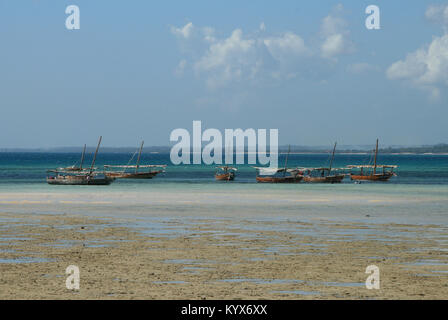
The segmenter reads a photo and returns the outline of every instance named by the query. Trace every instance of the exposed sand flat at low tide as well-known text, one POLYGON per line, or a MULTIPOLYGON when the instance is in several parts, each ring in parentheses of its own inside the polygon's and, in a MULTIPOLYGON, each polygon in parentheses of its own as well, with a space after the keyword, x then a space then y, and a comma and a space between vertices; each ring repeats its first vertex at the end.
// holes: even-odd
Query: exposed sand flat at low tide
POLYGON ((448 229, 446 225, 409 224, 361 222, 292 218, 283 219, 246 217, 235 214, 232 218, 142 216, 101 218, 77 214, 60 214, 0 213, 0 299, 273 299, 448 299, 448 229), (71 291, 65 288, 65 268, 70 265, 77 265, 80 269, 80 291, 71 291), (380 268, 380 290, 368 290, 365 286, 367 266, 373 264, 380 268))
POLYGON ((58 188, 53 191, 0 192, 0 298, 6 299, 135 299, 359 299, 448 299, 448 189, 444 187, 389 187, 386 193, 381 187, 362 185, 307 187, 259 186, 211 185, 206 188, 202 185, 160 186, 142 190, 107 190, 99 188, 58 188), (65 288, 65 270, 70 264, 79 266, 81 273, 81 290, 73 292, 65 288), (369 290, 364 286, 368 275, 364 272, 369 264, 380 267, 380 290, 369 290))
POLYGON ((0 192, 0 211, 16 213, 71 213, 76 214, 116 216, 139 215, 222 217, 244 216, 249 217, 296 217, 342 219, 350 219, 362 217, 368 214, 374 217, 396 222, 412 220, 416 223, 432 223, 433 221, 448 224, 447 210, 448 206, 448 188, 423 189, 410 187, 401 191, 402 187, 393 188, 389 193, 355 186, 324 186, 317 189, 310 189, 308 185, 290 188, 258 186, 247 188, 230 184, 224 189, 212 185, 208 188, 184 185, 180 188, 173 189, 161 186, 161 190, 156 189, 146 190, 122 190, 118 191, 93 188, 57 188, 52 192, 0 192))

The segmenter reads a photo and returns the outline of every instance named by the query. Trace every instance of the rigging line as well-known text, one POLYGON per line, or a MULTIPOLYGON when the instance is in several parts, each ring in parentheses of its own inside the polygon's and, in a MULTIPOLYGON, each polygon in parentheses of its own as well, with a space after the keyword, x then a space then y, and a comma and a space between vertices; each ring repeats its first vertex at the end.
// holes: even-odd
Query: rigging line
POLYGON ((329 164, 330 166, 332 156, 331 151, 328 151, 328 156, 325 164, 327 164, 324 166, 329 167, 329 164))
MULTIPOLYGON (((374 159, 374 151, 371 150, 370 153, 370 159, 368 164, 371 165, 373 165, 374 159)), ((369 172, 371 170, 370 168, 369 172)))
POLYGON ((138 152, 138 149, 137 149, 132 156, 128 162, 125 168, 124 167, 123 172, 125 172, 127 168, 126 167, 129 166, 129 165, 132 161, 135 156, 138 152))

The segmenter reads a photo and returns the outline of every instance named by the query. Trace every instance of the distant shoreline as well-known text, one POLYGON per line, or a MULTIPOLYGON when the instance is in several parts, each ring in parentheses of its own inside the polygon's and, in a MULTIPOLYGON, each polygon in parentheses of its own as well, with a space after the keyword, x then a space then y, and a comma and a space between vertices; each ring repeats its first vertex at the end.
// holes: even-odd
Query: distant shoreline
MULTIPOLYGON (((0 154, 15 153, 25 153, 48 154, 76 154, 82 152, 82 150, 77 151, 73 150, 69 151, 43 150, 0 150, 0 154)), ((447 156, 448 152, 383 152, 379 149, 379 153, 383 155, 425 155, 429 156, 434 155, 441 156, 447 156)), ((292 155, 311 155, 328 154, 328 151, 306 151, 300 152, 290 152, 288 153, 292 155)), ((343 155, 367 155, 371 152, 363 151, 342 151, 340 152, 336 152, 336 154, 343 155)), ((122 150, 124 151, 104 151, 100 153, 107 154, 128 154, 134 152, 122 150)), ((143 150, 141 154, 169 154, 169 151, 147 151, 143 150)), ((235 154, 252 154, 252 152, 235 152, 235 154)), ((288 152, 283 150, 281 150, 277 153, 282 154, 287 154, 288 152)), ((86 152, 90 152, 88 148, 86 152)), ((196 152, 191 152, 192 155, 196 152)))
MULTIPOLYGON (((412 146, 398 145, 386 145, 379 149, 379 153, 384 154, 406 154, 411 155, 415 154, 436 155, 448 155, 448 143, 439 143, 431 145, 416 145, 412 146)), ((73 147, 52 147, 18 148, 12 147, 0 148, 0 153, 10 152, 43 153, 81 153, 83 149, 82 145, 73 147)), ((277 147, 280 154, 287 153, 289 149, 291 154, 311 154, 330 153, 333 149, 329 146, 315 146, 293 145, 281 145, 277 147)), ((371 145, 339 145, 336 151, 337 154, 367 154, 373 152, 375 146, 371 145)), ((100 152, 103 153, 134 153, 138 149, 135 147, 114 147, 102 146, 100 152)), ((163 154, 170 154, 172 146, 147 146, 143 148, 142 153, 163 154)), ((237 153, 249 153, 247 146, 236 146, 232 149, 237 153)), ((96 146, 87 146, 86 152, 91 153, 95 151, 96 146)), ((265 150, 270 150, 269 144, 265 150)), ((223 155, 226 150, 222 148, 223 155)), ((207 144, 204 142, 203 147, 207 144)))

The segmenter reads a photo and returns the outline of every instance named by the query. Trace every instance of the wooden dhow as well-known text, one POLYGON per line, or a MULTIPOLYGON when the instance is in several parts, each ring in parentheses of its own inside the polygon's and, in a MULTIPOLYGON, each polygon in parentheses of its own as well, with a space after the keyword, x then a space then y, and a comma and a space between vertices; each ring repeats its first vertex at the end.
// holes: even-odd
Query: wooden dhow
POLYGON ((299 174, 301 171, 297 169, 286 169, 282 168, 269 170, 269 168, 259 167, 254 167, 257 171, 256 181, 260 183, 298 183, 303 180, 303 176, 299 174), (288 175, 285 174, 288 173, 288 175))
POLYGON ((335 173, 331 174, 331 171, 348 170, 345 168, 331 168, 333 169, 327 168, 300 168, 303 173, 303 182, 312 183, 341 183, 345 176, 345 174, 339 174, 335 173))
POLYGON ((97 172, 94 167, 96 159, 99 149, 101 143, 102 137, 100 136, 99 140, 94 156, 90 169, 87 170, 82 168, 82 164, 84 159, 85 147, 84 148, 82 159, 80 167, 73 166, 65 168, 61 168, 54 170, 47 170, 47 183, 54 185, 108 185, 112 183, 114 179, 106 176, 103 172, 97 172))
POLYGON ((335 143, 334 146, 330 162, 329 167, 312 168, 300 168, 303 173, 303 181, 310 183, 341 183, 345 176, 345 174, 339 174, 335 172, 338 171, 348 170, 345 168, 332 168, 334 160, 337 143, 335 143), (334 173, 331 172, 334 171, 334 173))
POLYGON ((136 165, 129 165, 135 155, 135 153, 129 161, 128 165, 104 165, 104 168, 107 169, 113 168, 122 169, 121 171, 105 171, 105 175, 110 178, 119 179, 151 179, 161 172, 164 172, 165 165, 140 165, 141 156, 144 143, 144 141, 142 141, 139 151, 136 165), (138 171, 144 168, 148 168, 148 171, 138 171), (160 170, 151 170, 151 168, 163 168, 160 170), (131 169, 134 170, 130 172, 126 172, 127 169, 131 169))
POLYGON ((284 168, 274 168, 258 167, 254 167, 257 171, 256 177, 256 181, 260 183, 298 183, 302 181, 303 177, 300 169, 293 169, 287 168, 288 159, 290 151, 290 145, 286 156, 284 168))
POLYGON ((107 177, 103 174, 97 173, 98 172, 91 173, 87 170, 75 173, 73 172, 54 170, 49 170, 48 172, 47 183, 54 185, 107 185, 111 184, 115 179, 107 177))
POLYGON ((350 176, 351 180, 358 181, 388 181, 392 176, 396 176, 394 169, 398 167, 397 165, 377 165, 378 145, 378 140, 377 138, 374 157, 374 161, 373 165, 349 165, 346 167, 352 170, 357 169, 361 171, 358 173, 351 173, 350 176))
POLYGON ((237 169, 232 167, 226 166, 219 166, 221 167, 217 167, 217 169, 215 173, 215 179, 219 181, 233 181, 235 178, 235 174, 237 170, 237 169))

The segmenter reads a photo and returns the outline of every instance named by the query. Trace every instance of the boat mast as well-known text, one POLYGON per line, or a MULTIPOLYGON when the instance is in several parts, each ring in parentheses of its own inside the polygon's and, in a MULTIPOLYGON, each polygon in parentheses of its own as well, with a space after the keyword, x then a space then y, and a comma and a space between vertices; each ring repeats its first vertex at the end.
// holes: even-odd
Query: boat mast
POLYGON ((334 159, 335 153, 337 142, 335 142, 333 151, 332 156, 330 163, 329 170, 328 174, 330 174, 332 167, 332 166, 334 159))
POLYGON ((84 160, 86 148, 86 144, 85 143, 81 158, 80 165, 80 170, 82 170, 84 160))
POLYGON ((290 144, 288 147, 288 152, 286 156, 285 163, 284 173, 283 175, 285 178, 287 167, 288 158, 290 151, 290 144))
POLYGON ((374 162, 374 169, 373 173, 374 175, 376 174, 377 162, 378 146, 378 140, 377 138, 376 145, 375 153, 374 162))
POLYGON ((92 174, 94 167, 94 166, 96 159, 97 154, 101 143, 102 137, 101 135, 99 139, 99 140, 94 156, 91 166, 90 170, 90 174, 92 174))
POLYGON ((138 171, 140 160, 141 155, 144 143, 144 141, 142 141, 140 148, 138 157, 136 166, 135 173, 139 172, 138 171))

